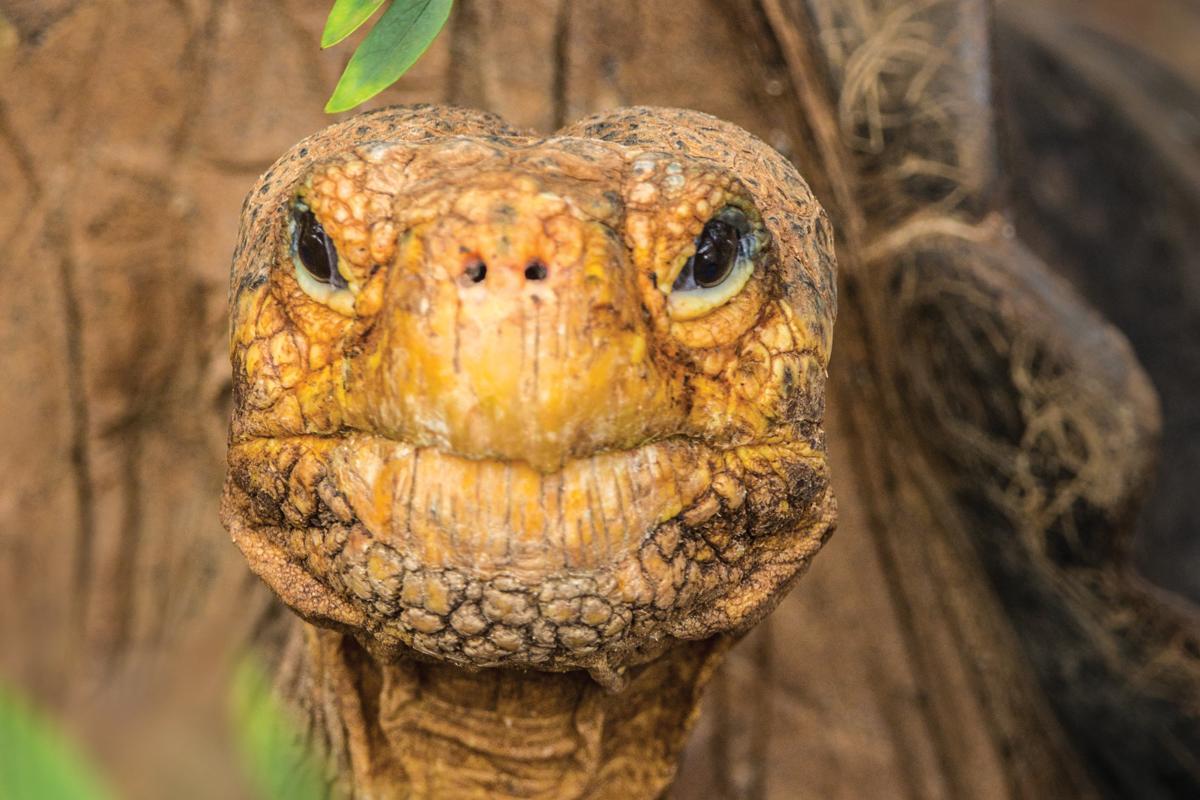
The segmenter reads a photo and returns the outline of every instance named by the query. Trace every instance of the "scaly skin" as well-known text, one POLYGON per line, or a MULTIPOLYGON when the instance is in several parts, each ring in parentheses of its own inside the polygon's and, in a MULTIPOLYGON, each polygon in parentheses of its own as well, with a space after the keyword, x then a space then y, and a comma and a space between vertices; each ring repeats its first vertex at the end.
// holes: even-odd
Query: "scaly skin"
MULTIPOLYGON (((584 670, 611 692, 638 682, 652 662, 696 661, 686 682, 699 688, 711 648, 679 644, 742 633, 768 612, 832 531, 835 511, 827 473, 822 419, 835 301, 832 233, 808 187, 784 158, 740 129, 696 112, 636 108, 587 119, 544 140, 525 135, 480 112, 423 106, 383 110, 333 126, 296 146, 265 174, 248 197, 233 272, 232 355, 236 396, 222 518, 255 571, 305 620, 353 637, 386 673, 428 661, 470 668, 520 667, 552 672, 584 670), (669 291, 706 222, 727 205, 742 209, 763 236, 752 275, 726 302, 708 310, 675 306, 669 291), (336 247, 347 288, 326 297, 297 278, 288 224, 296 197, 309 207, 336 247), (477 264, 487 264, 483 280, 470 279, 477 264)), ((389 784, 430 796, 471 793, 462 785, 418 783, 411 766, 389 784)), ((670 769, 654 778, 605 782, 652 797, 670 769)), ((600 761, 588 768, 572 796, 596 796, 600 761)), ((672 718, 668 739, 681 740, 695 692, 672 718)), ((658 702, 644 679, 630 695, 650 705, 658 702)), ((478 791, 535 796, 509 786, 478 791)))

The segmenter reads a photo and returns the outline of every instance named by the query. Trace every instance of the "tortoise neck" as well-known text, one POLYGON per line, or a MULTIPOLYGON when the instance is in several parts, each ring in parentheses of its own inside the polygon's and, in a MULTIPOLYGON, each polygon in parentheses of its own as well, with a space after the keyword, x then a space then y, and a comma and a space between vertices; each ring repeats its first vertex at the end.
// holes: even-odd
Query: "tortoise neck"
POLYGON ((304 656, 292 693, 313 719, 314 730, 351 784, 345 787, 354 797, 375 798, 619 798, 623 800, 658 797, 669 787, 704 685, 728 645, 723 639, 684 643, 632 671, 627 687, 610 694, 583 671, 552 673, 500 669, 468 670, 449 665, 411 660, 382 664, 346 635, 303 624, 304 656))

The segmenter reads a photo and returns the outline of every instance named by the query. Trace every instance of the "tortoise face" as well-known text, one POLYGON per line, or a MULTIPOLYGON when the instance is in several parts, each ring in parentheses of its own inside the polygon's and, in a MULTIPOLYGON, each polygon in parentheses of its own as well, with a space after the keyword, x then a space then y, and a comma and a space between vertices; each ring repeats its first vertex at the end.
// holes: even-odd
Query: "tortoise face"
POLYGON ((761 617, 831 531, 833 516, 821 424, 833 305, 831 236, 822 212, 789 163, 740 130, 698 113, 637 109, 588 120, 545 140, 517 135, 490 116, 424 106, 389 110, 333 127, 302 143, 265 175, 248 200, 234 272, 232 343, 235 401, 223 519, 254 568, 288 604, 314 622, 345 627, 385 658, 412 652, 471 666, 513 665, 613 673, 680 639, 745 628, 761 617))

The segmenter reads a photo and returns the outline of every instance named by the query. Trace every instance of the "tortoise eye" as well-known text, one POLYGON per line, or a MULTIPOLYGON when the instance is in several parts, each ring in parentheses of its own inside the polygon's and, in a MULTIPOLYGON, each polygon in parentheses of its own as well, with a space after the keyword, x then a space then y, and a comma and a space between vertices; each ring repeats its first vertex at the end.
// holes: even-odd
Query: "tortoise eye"
POLYGON ((755 260, 766 239, 766 232, 741 209, 735 206, 726 206, 706 223, 694 243, 694 253, 683 265, 668 294, 668 308, 672 317, 681 320, 697 318, 722 305, 735 296, 744 288, 754 270, 755 260))
POLYGON ((311 278, 320 283, 327 284, 336 289, 344 288, 348 285, 338 270, 338 257, 336 248, 311 210, 303 202, 297 201, 293 208, 292 244, 293 252, 299 264, 311 278))
MULTIPOLYGON (((696 285, 702 288, 709 288, 719 285, 731 272, 738 254, 739 233, 733 225, 721 219, 711 219, 704 227, 696 242, 696 251, 692 258, 691 274, 696 285)), ((686 267, 679 279, 684 279, 687 272, 686 267)), ((681 288, 678 278, 674 288, 681 288)))
POLYGON ((295 271, 295 277, 302 290, 313 299, 346 316, 354 316, 355 293, 350 288, 347 279, 339 270, 339 258, 335 244, 313 212, 302 199, 297 198, 293 203, 287 218, 288 229, 290 233, 290 255, 295 271))

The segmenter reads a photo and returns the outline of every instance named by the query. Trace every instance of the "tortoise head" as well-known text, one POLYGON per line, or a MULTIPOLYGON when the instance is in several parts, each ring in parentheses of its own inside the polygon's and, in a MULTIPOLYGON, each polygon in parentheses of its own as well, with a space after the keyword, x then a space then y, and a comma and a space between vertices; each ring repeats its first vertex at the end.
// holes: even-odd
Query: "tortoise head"
POLYGON ((331 127, 294 147, 262 177, 247 199, 232 277, 234 404, 223 519, 254 569, 290 606, 314 623, 347 629, 380 657, 425 656, 469 666, 506 665, 613 675, 675 642, 745 629, 766 613, 832 530, 834 507, 828 481, 822 423, 835 294, 832 231, 807 186, 782 156, 735 126, 695 112, 632 108, 588 119, 545 139, 522 135, 488 114, 424 106, 382 110, 331 127))

